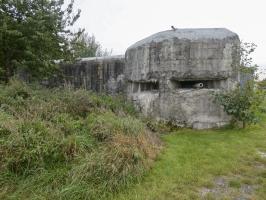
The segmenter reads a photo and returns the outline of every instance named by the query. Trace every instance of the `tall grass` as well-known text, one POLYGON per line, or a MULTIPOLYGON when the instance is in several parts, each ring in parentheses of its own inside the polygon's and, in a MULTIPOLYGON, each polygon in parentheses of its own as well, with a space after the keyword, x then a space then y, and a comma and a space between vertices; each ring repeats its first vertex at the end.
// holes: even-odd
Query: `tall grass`
POLYGON ((29 86, 22 82, 13 79, 8 86, 0 85, 0 199, 87 199, 103 199, 121 190, 142 177, 145 172, 150 168, 160 149, 160 142, 156 135, 149 130, 144 122, 138 118, 135 109, 121 97, 112 97, 104 95, 98 95, 84 90, 58 89, 46 89, 39 86, 29 86))

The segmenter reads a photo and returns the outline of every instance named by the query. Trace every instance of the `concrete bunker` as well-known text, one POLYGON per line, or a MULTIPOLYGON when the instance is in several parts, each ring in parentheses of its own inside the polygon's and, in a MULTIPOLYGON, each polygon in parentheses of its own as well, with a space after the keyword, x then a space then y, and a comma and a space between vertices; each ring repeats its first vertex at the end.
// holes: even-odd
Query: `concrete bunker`
POLYGON ((200 129, 218 127, 225 125, 230 121, 230 117, 224 113, 222 108, 218 105, 214 103, 211 92, 221 90, 228 90, 236 86, 239 82, 239 74, 237 68, 239 61, 239 47, 240 43, 239 38, 235 33, 223 28, 217 28, 213 29, 181 29, 165 31, 155 34, 136 43, 127 49, 125 57, 125 76, 127 83, 126 88, 126 93, 128 97, 145 115, 157 118, 158 120, 169 121, 179 126, 185 126, 200 129))
POLYGON ((228 90, 234 88, 237 84, 245 79, 240 80, 239 70, 238 69, 240 57, 239 49, 240 43, 238 35, 224 28, 209 28, 205 29, 182 29, 170 30, 157 33, 138 42, 128 48, 125 55, 90 58, 85 58, 74 64, 64 64, 60 66, 63 73, 63 77, 55 77, 48 81, 47 85, 58 86, 67 84, 77 88, 83 87, 83 88, 97 92, 104 92, 110 94, 125 94, 129 100, 133 101, 137 108, 146 115, 164 121, 170 121, 176 125, 190 127, 200 129, 207 128, 220 127, 226 124, 230 121, 230 117, 224 113, 223 108, 213 102, 213 97, 210 93, 215 91, 228 90))

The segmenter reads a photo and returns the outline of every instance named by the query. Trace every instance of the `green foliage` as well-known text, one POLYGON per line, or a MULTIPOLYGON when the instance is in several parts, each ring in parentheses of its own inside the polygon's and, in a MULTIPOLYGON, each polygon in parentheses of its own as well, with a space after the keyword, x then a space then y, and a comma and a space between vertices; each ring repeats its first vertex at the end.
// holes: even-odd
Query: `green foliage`
POLYGON ((257 46, 256 44, 252 43, 245 42, 241 42, 240 49, 240 55, 241 59, 240 62, 240 66, 245 67, 253 67, 253 60, 251 56, 250 56, 255 50, 257 46))
POLYGON ((151 134, 144 123, 136 117, 136 113, 132 105, 128 104, 122 97, 112 97, 104 95, 98 95, 84 90, 58 89, 46 89, 35 85, 29 86, 22 82, 13 79, 6 85, 0 85, 0 190, 0 199, 5 199, 16 193, 23 199, 24 194, 26 199, 36 198, 37 191, 42 191, 37 195, 43 196, 47 199, 99 199, 118 191, 129 185, 134 181, 139 180, 152 164, 160 149, 160 142, 155 134, 151 134), (19 181, 23 184, 30 184, 29 190, 25 189, 20 190, 13 187, 13 182, 19 181))
POLYGON ((4 149, 4 163, 6 168, 10 171, 19 174, 27 174, 36 169, 43 167, 48 163, 53 162, 57 162, 64 159, 64 151, 60 150, 62 143, 62 138, 51 129, 47 128, 42 122, 33 121, 35 122, 27 122, 23 121, 18 127, 17 133, 11 132, 9 136, 0 149, 4 149), (7 156, 11 154, 13 156, 7 156))
POLYGON ((253 65, 253 60, 250 54, 254 52, 257 46, 253 43, 244 43, 242 42, 240 46, 240 61, 239 66, 236 66, 240 75, 245 77, 249 79, 242 82, 242 86, 237 86, 235 89, 221 93, 220 92, 215 94, 215 99, 219 104, 223 106, 224 110, 227 114, 232 116, 233 118, 232 122, 242 122, 243 128, 245 128, 246 124, 254 124, 258 122, 261 111, 263 110, 262 105, 265 96, 264 92, 259 89, 255 81, 258 77, 258 74, 256 74, 258 67, 257 65, 253 65))
POLYGON ((265 79, 263 80, 262 80, 258 82, 258 86, 260 89, 264 89, 265 91, 266 87, 266 79, 265 79))
POLYGON ((90 128, 92 131, 92 135, 99 141, 105 141, 111 138, 115 135, 121 134, 122 133, 126 135, 137 135, 140 133, 145 131, 145 126, 141 121, 130 116, 120 116, 116 115, 112 112, 106 112, 101 115, 93 114, 88 116, 88 124, 90 128))
POLYGON ((81 31, 77 33, 71 32, 71 27, 79 17, 80 13, 80 10, 74 15, 73 8, 74 1, 72 0, 65 10, 64 5, 64 0, 26 0, 22 1, 12 0, 2 0, 0 3, 0 80, 7 82, 14 74, 17 70, 28 71, 34 77, 46 76, 52 73, 56 68, 55 60, 62 59, 71 60, 73 57, 73 50, 71 45, 71 41, 78 37, 81 31))
POLYGON ((147 200, 162 199, 166 200, 175 199, 181 200, 218 199, 226 199, 251 198, 260 200, 265 199, 266 193, 266 159, 258 159, 257 151, 266 152, 266 138, 265 125, 266 115, 260 125, 252 126, 245 129, 200 130, 180 129, 169 134, 161 136, 165 144, 165 148, 153 167, 142 182, 137 184, 122 192, 114 198, 108 198, 114 200, 138 200, 143 199, 147 200), (248 188, 252 188, 243 193, 243 188, 248 188), (218 178, 224 180, 224 182, 217 182, 218 178), (213 194, 212 198, 208 198, 208 194, 213 194))
POLYGON ((215 99, 219 104, 223 106, 225 112, 233 117, 233 121, 239 121, 243 123, 243 127, 244 129, 246 124, 254 124, 258 122, 259 118, 260 112, 262 109, 262 104, 264 100, 265 96, 265 94, 260 90, 255 87, 254 88, 254 83, 255 82, 252 81, 248 82, 242 87, 239 86, 233 90, 227 92, 221 93, 216 93, 215 95, 215 99))
POLYGON ((140 121, 131 117, 124 117, 122 118, 111 113, 107 113, 97 116, 88 116, 89 125, 92 135, 96 140, 104 145, 100 146, 92 151, 92 152, 89 156, 84 158, 84 160, 81 165, 76 165, 72 172, 72 179, 79 184, 87 180, 93 180, 93 187, 97 190, 109 191, 111 193, 115 193, 121 189, 121 185, 124 187, 141 177, 141 174, 151 166, 152 161, 156 156, 158 152, 158 146, 160 143, 154 136, 145 129, 145 125, 140 121))
POLYGON ((143 119, 147 127, 153 132, 157 132, 161 134, 169 133, 175 130, 177 130, 181 128, 175 125, 170 122, 159 121, 155 121, 154 119, 147 117, 146 117, 143 119))
POLYGON ((238 71, 239 71, 241 76, 250 76, 248 77, 255 79, 253 80, 258 80, 259 76, 264 74, 263 70, 261 70, 261 67, 256 64, 253 63, 253 59, 251 56, 252 52, 253 54, 254 52, 257 47, 257 45, 253 43, 241 42, 239 51, 240 53, 240 60, 239 67, 237 66, 238 71))
POLYGON ((108 56, 111 55, 112 51, 108 51, 107 49, 103 50, 102 47, 99 42, 96 41, 95 36, 90 36, 88 33, 82 32, 82 34, 74 41, 73 46, 75 50, 74 55, 75 53, 75 57, 83 58, 88 57, 104 56, 108 56))

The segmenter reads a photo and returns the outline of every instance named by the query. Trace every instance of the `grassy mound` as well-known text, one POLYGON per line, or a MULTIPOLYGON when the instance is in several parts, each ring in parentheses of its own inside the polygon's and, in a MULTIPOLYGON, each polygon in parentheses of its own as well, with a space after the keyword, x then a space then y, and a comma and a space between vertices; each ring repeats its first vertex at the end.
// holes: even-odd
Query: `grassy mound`
POLYGON ((35 86, 30 87, 23 83, 14 80, 7 86, 1 86, 0 93, 0 199, 98 199, 107 198, 140 178, 150 167, 160 149, 160 143, 157 137, 148 130, 146 124, 138 118, 134 108, 119 97, 115 98, 103 95, 97 95, 83 90, 55 89, 46 89, 35 86))

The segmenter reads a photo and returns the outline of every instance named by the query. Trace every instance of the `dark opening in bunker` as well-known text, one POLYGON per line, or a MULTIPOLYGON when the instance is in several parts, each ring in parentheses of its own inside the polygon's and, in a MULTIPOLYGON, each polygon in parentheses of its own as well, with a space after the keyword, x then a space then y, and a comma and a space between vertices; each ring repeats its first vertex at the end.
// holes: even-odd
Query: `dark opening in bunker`
POLYGON ((157 82, 140 82, 140 91, 151 91, 158 90, 159 88, 159 83, 157 82))
POLYGON ((219 88, 220 82, 219 80, 181 80, 183 81, 176 80, 172 80, 171 82, 175 89, 208 89, 219 88))
POLYGON ((180 81, 179 83, 179 87, 182 88, 186 89, 193 88, 208 88, 208 84, 207 81, 180 81))
POLYGON ((136 92, 153 91, 155 91, 159 90, 159 82, 155 81, 149 81, 145 82, 141 81, 142 82, 133 82, 131 83, 132 87, 132 91, 135 93, 136 92))

